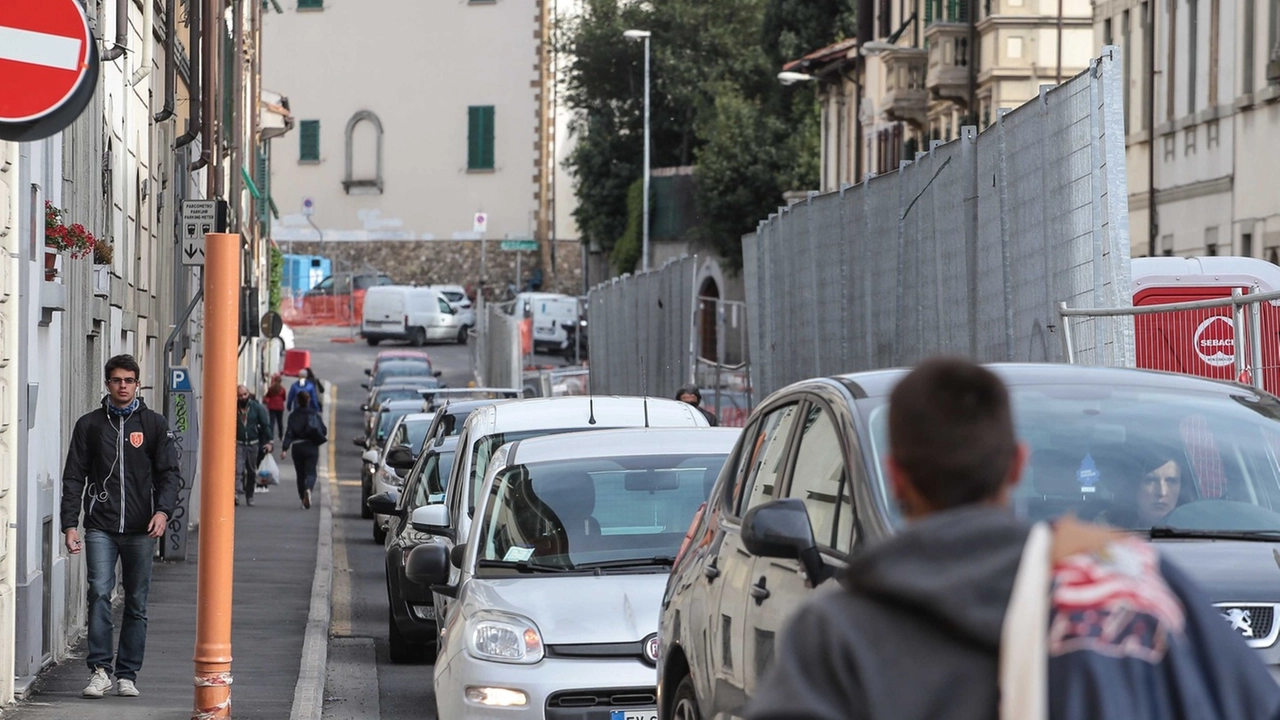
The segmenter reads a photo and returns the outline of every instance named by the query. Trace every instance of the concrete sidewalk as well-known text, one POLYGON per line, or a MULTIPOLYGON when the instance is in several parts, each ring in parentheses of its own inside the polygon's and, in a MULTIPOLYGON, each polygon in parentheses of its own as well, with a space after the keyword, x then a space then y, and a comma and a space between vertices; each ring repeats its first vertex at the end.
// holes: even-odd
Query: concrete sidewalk
MULTIPOLYGON (((328 505, 327 448, 322 448, 319 478, 310 510, 303 510, 297 496, 292 460, 281 461, 281 484, 255 496, 254 507, 236 507, 232 652, 232 713, 236 719, 318 718, 324 676, 331 563, 331 516, 328 505), (313 585, 320 598, 313 599, 313 585), (299 700, 295 715, 295 693, 299 700)), ((28 698, 0 714, 6 720, 62 720, 68 718, 92 718, 141 720, 190 718, 192 713, 199 532, 193 534, 188 561, 155 564, 148 608, 148 636, 146 658, 137 682, 141 697, 123 698, 111 694, 98 700, 80 697, 90 675, 84 663, 86 651, 83 641, 64 662, 43 672, 28 698)), ((116 628, 118 637, 121 610, 117 605, 116 628)))

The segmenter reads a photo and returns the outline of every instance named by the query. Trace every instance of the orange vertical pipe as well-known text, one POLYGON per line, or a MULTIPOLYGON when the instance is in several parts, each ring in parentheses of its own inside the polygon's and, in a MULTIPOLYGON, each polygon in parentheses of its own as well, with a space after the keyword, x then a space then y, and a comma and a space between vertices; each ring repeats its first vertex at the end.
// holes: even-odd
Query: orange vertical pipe
POLYGON ((233 558, 234 554, 235 401, 239 331, 240 245, 239 234, 206 234, 204 281, 204 357, 201 444, 201 500, 197 600, 193 720, 231 717, 230 701, 233 558))

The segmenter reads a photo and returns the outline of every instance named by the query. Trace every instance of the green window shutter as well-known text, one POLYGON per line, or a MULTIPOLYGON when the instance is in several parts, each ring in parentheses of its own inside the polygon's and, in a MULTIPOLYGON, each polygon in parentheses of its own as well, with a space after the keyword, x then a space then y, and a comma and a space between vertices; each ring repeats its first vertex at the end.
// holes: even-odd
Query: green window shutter
POLYGON ((299 160, 316 162, 320 161, 320 120, 302 120, 299 124, 300 151, 299 160))
POLYGON ((223 106, 223 117, 229 126, 234 110, 234 93, 229 90, 234 87, 234 79, 236 70, 234 41, 230 32, 221 33, 222 56, 223 60, 222 81, 223 106))
POLYGON ((270 178, 268 155, 260 147, 256 153, 256 182, 262 197, 257 207, 259 222, 269 222, 270 178))
POLYGON ((494 106, 473 106, 468 108, 468 170, 493 170, 495 165, 494 150, 494 106))
POLYGON ((298 9, 323 9, 323 0, 298 0, 297 5, 298 9))

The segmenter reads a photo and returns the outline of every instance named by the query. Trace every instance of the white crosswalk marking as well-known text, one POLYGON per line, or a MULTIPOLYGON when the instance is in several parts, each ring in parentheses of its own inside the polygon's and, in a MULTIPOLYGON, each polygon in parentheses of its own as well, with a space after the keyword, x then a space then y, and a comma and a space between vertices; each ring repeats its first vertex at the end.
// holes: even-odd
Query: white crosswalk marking
POLYGON ((81 39, 60 36, 7 27, 0 27, 0 59, 66 70, 76 70, 79 64, 81 53, 81 39))

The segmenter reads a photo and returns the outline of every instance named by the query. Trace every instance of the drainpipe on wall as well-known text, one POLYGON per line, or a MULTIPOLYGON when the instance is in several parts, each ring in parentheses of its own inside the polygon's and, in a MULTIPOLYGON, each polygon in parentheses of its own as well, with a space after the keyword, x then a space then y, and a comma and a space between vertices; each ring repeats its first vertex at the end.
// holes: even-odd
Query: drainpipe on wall
POLYGON ((217 89, 216 63, 220 36, 220 15, 218 11, 221 4, 220 0, 194 0, 193 4, 201 6, 201 32, 204 37, 204 46, 201 58, 202 100, 203 109, 201 139, 202 143, 202 155, 198 164, 202 167, 207 167, 205 196, 208 200, 218 198, 219 183, 218 140, 216 135, 217 89))
POLYGON ((162 110, 153 117, 155 123, 162 123, 173 117, 175 113, 176 75, 176 4, 177 0, 168 0, 166 9, 165 28, 165 98, 162 110))
MULTIPOLYGON (((203 68, 201 40, 202 2, 192 2, 190 6, 189 25, 191 29, 188 67, 189 73, 189 103, 190 109, 187 132, 175 140, 175 148, 182 148, 193 142, 196 138, 201 136, 203 126, 202 115, 203 98, 202 89, 202 76, 203 68)), ((203 167, 204 160, 203 156, 189 166, 189 171, 194 172, 203 167)))
POLYGON ((1156 141, 1154 134, 1155 112, 1155 88, 1156 76, 1155 61, 1156 53, 1155 22, 1156 4, 1155 0, 1148 3, 1147 32, 1147 58, 1149 77, 1147 119, 1148 149, 1148 221, 1149 227, 1148 256, 1153 257, 1157 256, 1158 217, 1156 201, 1155 164, 1156 141))
POLYGON ((113 47, 104 50, 101 56, 101 61, 113 61, 123 55, 127 50, 128 28, 128 0, 116 0, 116 33, 113 47))
POLYGON ((131 79, 130 86, 135 87, 152 72, 154 45, 154 10, 155 0, 143 0, 144 6, 142 39, 143 47, 140 67, 136 70, 131 79))

